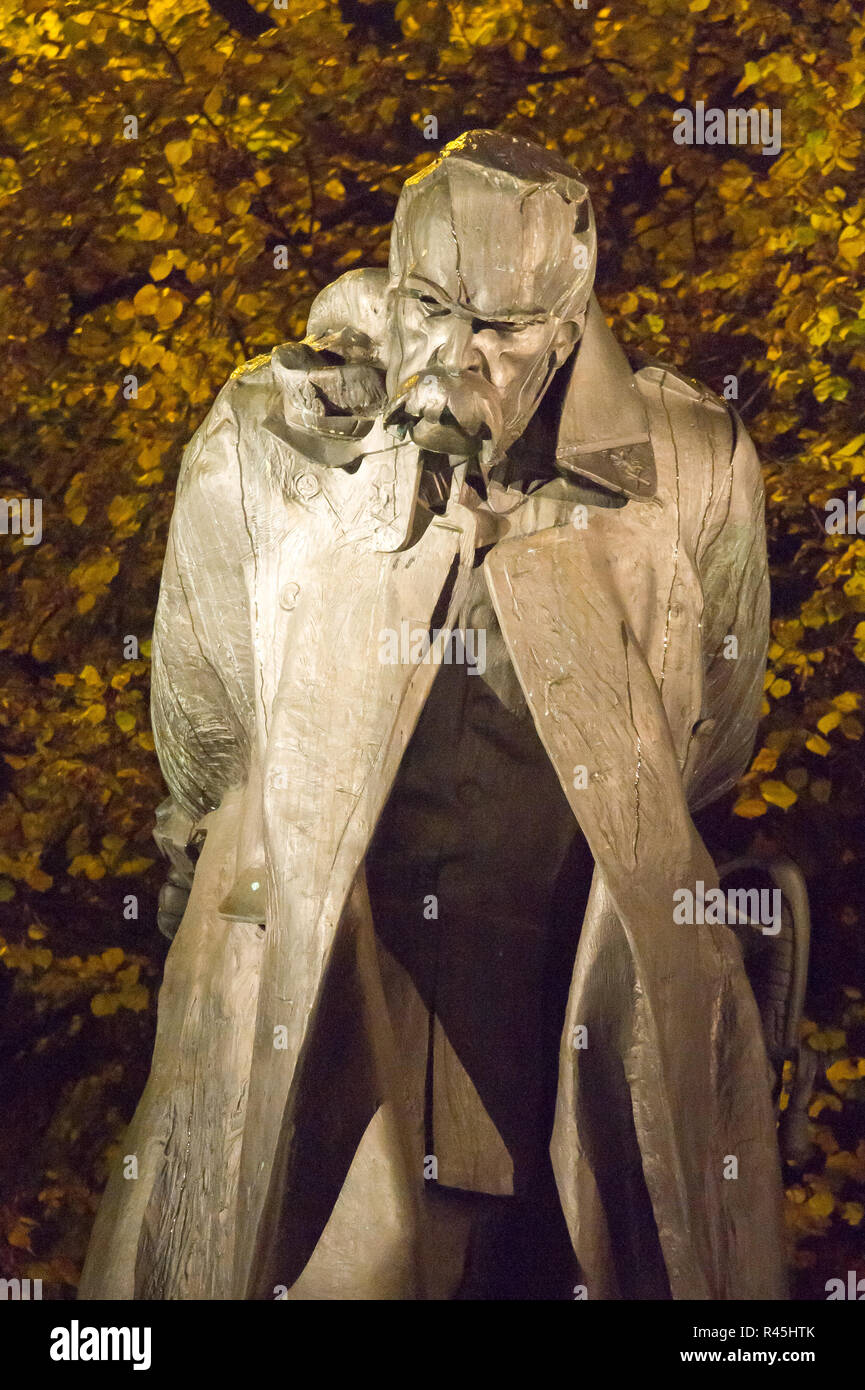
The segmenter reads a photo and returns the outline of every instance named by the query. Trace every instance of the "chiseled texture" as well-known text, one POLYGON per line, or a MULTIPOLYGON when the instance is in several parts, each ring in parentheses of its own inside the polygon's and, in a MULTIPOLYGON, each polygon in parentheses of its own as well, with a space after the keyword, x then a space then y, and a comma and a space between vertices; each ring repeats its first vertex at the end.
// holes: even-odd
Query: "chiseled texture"
POLYGON ((486 561, 499 618, 538 728, 596 860, 595 881, 580 940, 562 1044, 559 1097, 552 1152, 561 1197, 591 1296, 616 1297, 616 1195, 605 1182, 604 1157, 627 1139, 622 1110, 611 1103, 620 1059, 629 1097, 671 1290, 681 1300, 783 1297, 784 1279, 777 1232, 780 1197, 775 1139, 757 1011, 733 937, 724 927, 674 926, 669 908, 675 888, 718 879, 688 812, 732 784, 748 755, 759 702, 767 614, 762 485, 753 446, 719 401, 701 400, 658 368, 637 377, 648 408, 658 476, 655 504, 593 517, 585 532, 549 529, 526 543, 504 540, 486 561), (578 1023, 588 1028, 588 1049, 574 1050, 570 1040, 578 1023), (587 769, 587 786, 577 790, 567 774, 577 765, 587 769), (724 659, 724 638, 732 634, 739 643, 737 659, 724 659), (727 1155, 738 1158, 738 1179, 723 1178, 727 1155))
MULTIPOLYGON (((405 1080, 410 1068, 386 993, 364 881, 364 858, 437 668, 379 663, 378 632, 403 620, 446 629, 457 621, 470 588, 478 519, 453 490, 446 512, 402 549, 418 451, 373 431, 360 469, 327 468, 280 429, 280 388, 266 360, 227 385, 184 456, 155 629, 153 718, 164 775, 176 802, 207 823, 208 835, 188 909, 168 957, 151 1077, 123 1149, 139 1155, 140 1179, 127 1183, 118 1163, 98 1217, 82 1283, 83 1298, 212 1298, 296 1296, 318 1260, 325 1271, 310 1297, 436 1298, 438 1249, 422 1208, 423 1118, 405 1080), (267 880, 267 932, 219 918, 221 895, 244 868, 260 864, 267 880)), ((604 1169, 632 1114, 672 1295, 681 1299, 783 1298, 778 1164, 759 1018, 732 936, 723 928, 672 926, 672 891, 716 875, 688 813, 730 787, 748 759, 757 719, 767 631, 767 587, 760 473, 749 438, 723 403, 658 367, 638 373, 658 477, 656 494, 618 509, 588 506, 586 528, 572 526, 570 500, 527 500, 524 516, 486 556, 485 573, 505 642, 539 735, 597 864, 578 950, 562 1044, 553 1158, 564 1211, 592 1299, 621 1295, 615 1268, 640 1243, 628 1229, 627 1193, 611 1191, 604 1169), (588 1026, 589 1049, 573 1050, 575 1024, 588 1026), (739 1179, 723 1180, 725 1156, 738 1157, 739 1179), (738 659, 724 659, 726 635, 738 638, 738 659), (588 786, 574 788, 576 767, 587 768, 588 786)))

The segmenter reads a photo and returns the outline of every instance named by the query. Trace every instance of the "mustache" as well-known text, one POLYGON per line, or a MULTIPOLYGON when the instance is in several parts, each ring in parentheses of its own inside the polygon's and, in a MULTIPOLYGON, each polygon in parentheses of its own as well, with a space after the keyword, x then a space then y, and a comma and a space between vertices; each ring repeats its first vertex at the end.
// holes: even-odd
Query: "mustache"
POLYGON ((477 372, 452 373, 436 366, 431 366, 405 380, 385 406, 384 424, 401 438, 410 432, 416 440, 439 452, 474 453, 485 440, 498 438, 503 424, 502 406, 496 389, 477 372))

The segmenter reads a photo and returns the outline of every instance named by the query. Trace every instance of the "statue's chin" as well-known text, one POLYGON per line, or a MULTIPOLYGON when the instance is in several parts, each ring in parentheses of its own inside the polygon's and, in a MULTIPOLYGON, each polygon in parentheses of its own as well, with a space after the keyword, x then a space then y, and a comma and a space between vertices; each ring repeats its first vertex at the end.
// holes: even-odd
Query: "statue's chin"
POLYGON ((430 451, 443 454, 450 454, 469 457, 478 454, 482 441, 467 437, 463 432, 455 428, 421 418, 411 428, 411 437, 418 446, 430 451))

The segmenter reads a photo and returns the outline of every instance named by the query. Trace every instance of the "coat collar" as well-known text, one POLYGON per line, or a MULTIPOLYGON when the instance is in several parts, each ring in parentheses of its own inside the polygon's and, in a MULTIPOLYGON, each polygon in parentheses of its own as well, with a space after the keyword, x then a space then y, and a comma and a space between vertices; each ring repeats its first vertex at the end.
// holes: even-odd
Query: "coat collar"
MULTIPOLYGON (((555 463, 558 470, 577 475, 617 496, 643 500, 656 495, 657 475, 646 410, 625 354, 610 329, 594 293, 590 298, 583 335, 570 363, 561 370, 567 375, 555 442, 555 463)), ((302 428, 298 420, 268 418, 264 428, 291 446, 331 467, 349 466, 369 451, 369 440, 325 437, 322 431, 302 428)), ((383 284, 378 272, 361 272, 369 281, 367 292, 372 297, 381 294, 383 284)))
POLYGON ((627 359, 608 326, 594 293, 589 304, 584 333, 574 357, 561 413, 556 448, 556 465, 626 498, 645 499, 656 495, 657 475, 646 410, 627 359))

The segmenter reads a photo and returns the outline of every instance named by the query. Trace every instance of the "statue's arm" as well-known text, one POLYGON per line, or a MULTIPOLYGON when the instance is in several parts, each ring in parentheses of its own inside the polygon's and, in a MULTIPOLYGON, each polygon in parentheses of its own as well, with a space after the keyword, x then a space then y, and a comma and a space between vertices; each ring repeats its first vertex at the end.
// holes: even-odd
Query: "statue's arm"
POLYGON ((764 515, 765 503, 763 480, 756 450, 737 412, 730 410, 730 446, 725 455, 717 450, 704 513, 700 520, 696 556, 703 593, 702 639, 704 663, 703 726, 698 757, 692 758, 693 780, 689 788, 689 802, 695 810, 722 795, 733 786, 749 764, 759 721, 769 633, 769 585, 764 515))
POLYGON ((157 926, 170 940, 176 933, 186 907, 201 839, 196 823, 219 805, 227 790, 246 781, 252 712, 252 655, 243 559, 250 543, 245 527, 232 383, 227 384, 184 452, 164 563, 152 643, 151 719, 158 758, 170 796, 157 810, 154 839, 170 867, 159 897, 157 926))
POLYGON ((216 808, 227 790, 245 781, 252 721, 252 655, 248 602, 243 563, 250 539, 244 524, 244 500, 237 448, 237 430, 232 408, 232 383, 228 384, 184 453, 169 536, 154 627, 151 712, 157 755, 173 801, 194 821, 216 808))
POLYGON ((226 792, 247 782, 254 717, 254 658, 246 572, 255 548, 255 487, 249 487, 269 440, 258 429, 271 416, 318 438, 324 467, 344 462, 339 446, 368 430, 384 399, 383 371, 370 336, 380 319, 383 272, 352 272, 318 296, 310 316, 310 327, 318 336, 301 344, 285 343, 267 359, 254 359, 228 382, 183 455, 162 577, 152 648, 151 715, 157 753, 170 797, 158 813, 155 839, 172 866, 160 896, 159 926, 170 937, 180 923, 194 872, 194 839, 197 822, 219 806, 226 792))

